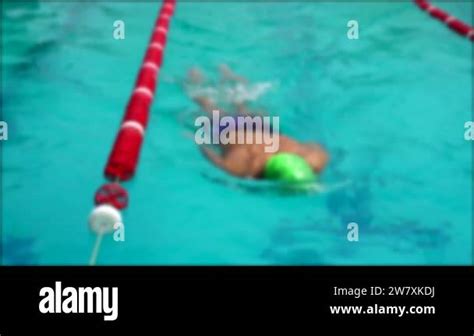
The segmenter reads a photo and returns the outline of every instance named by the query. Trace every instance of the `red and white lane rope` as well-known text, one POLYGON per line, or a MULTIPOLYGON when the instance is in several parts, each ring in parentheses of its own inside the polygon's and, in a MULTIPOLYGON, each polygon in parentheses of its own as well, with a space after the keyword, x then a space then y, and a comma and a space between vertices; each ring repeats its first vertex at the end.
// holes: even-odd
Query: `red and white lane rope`
POLYGON ((176 0, 164 0, 154 26, 150 41, 140 69, 119 130, 104 171, 105 175, 111 182, 100 187, 95 194, 95 206, 89 218, 90 227, 98 236, 90 260, 90 264, 95 265, 103 235, 114 231, 114 225, 122 224, 122 217, 120 211, 128 205, 128 193, 119 183, 128 180, 133 177, 138 163, 140 151, 149 117, 150 108, 155 95, 158 73, 162 65, 165 46, 170 22, 176 6, 176 0))
POLYGON ((466 37, 472 41, 474 41, 474 28, 445 12, 439 8, 433 5, 427 0, 414 0, 418 7, 423 10, 430 14, 432 17, 436 18, 444 23, 452 30, 456 32, 461 35, 466 37))

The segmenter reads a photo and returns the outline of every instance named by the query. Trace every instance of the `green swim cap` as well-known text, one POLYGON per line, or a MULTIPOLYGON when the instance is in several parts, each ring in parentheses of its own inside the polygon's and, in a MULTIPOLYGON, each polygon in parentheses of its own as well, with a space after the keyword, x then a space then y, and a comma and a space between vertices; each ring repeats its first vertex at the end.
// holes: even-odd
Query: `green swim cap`
POLYGON ((273 180, 277 180, 288 183, 296 183, 311 182, 316 180, 317 176, 313 171, 310 165, 301 156, 290 153, 278 153, 269 158, 264 169, 264 177, 273 180))

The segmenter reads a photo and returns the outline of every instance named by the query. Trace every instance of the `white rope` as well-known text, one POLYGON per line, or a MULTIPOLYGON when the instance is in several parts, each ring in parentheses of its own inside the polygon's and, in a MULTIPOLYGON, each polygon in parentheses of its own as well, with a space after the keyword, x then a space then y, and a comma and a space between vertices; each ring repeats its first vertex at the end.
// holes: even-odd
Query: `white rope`
POLYGON ((103 238, 104 234, 103 230, 102 232, 98 233, 96 239, 92 252, 89 262, 90 267, 91 266, 95 266, 97 261, 98 256, 103 238))

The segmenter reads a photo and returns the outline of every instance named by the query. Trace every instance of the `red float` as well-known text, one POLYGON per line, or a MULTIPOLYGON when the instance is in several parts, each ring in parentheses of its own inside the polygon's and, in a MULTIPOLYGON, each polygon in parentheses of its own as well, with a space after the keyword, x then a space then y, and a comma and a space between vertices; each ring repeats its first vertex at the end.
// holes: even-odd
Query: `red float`
POLYGON ((155 24, 151 39, 144 57, 143 63, 136 80, 135 86, 126 109, 122 124, 118 133, 107 163, 105 169, 105 176, 112 181, 125 181, 131 178, 134 174, 138 163, 140 151, 149 117, 149 110, 155 94, 157 79, 157 74, 162 64, 163 56, 170 19, 173 14, 176 3, 176 0, 164 0, 163 4, 155 24))
POLYGON ((117 209, 121 209, 125 208, 128 204, 128 193, 120 184, 116 183, 109 183, 100 187, 97 191, 95 195, 95 204, 97 205, 108 204, 113 206, 117 209))

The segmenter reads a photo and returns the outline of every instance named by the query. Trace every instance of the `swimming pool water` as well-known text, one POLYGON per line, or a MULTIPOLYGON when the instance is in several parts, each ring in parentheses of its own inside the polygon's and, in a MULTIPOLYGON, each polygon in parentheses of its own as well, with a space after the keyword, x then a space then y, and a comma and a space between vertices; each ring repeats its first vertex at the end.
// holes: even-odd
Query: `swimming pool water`
MULTIPOLYGON (((258 3, 250 2, 179 2, 170 30, 164 64, 137 175, 126 186, 132 199, 125 215, 126 239, 122 244, 105 237, 98 264, 314 264, 319 265, 366 264, 472 264, 472 145, 463 139, 465 122, 472 119, 472 44, 429 17, 410 2, 345 3, 325 2, 258 3), (283 131, 301 140, 321 142, 332 158, 323 179, 329 186, 347 182, 345 186, 328 193, 305 195, 283 195, 258 188, 258 182, 250 182, 245 188, 206 161, 185 133, 194 107, 179 85, 189 67, 201 66, 211 77, 222 62, 253 81, 273 81, 275 87, 258 103, 279 118, 283 131), (348 20, 359 21, 360 40, 346 39, 348 20), (359 242, 347 242, 347 223, 359 223, 359 242)), ((3 4, 2 15, 2 113, 9 126, 9 140, 2 143, 3 264, 87 264, 94 241, 87 224, 94 192, 103 182, 102 172, 140 64, 159 5, 155 3, 91 2, 82 3, 35 2, 3 4), (125 21, 125 40, 113 40, 113 21, 125 21)), ((438 5, 471 25, 472 2, 442 3, 438 5)))

